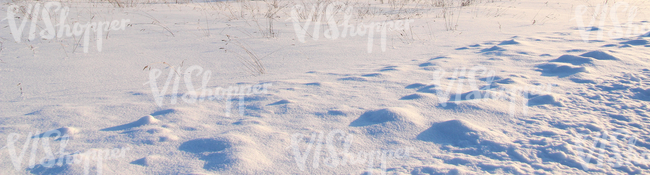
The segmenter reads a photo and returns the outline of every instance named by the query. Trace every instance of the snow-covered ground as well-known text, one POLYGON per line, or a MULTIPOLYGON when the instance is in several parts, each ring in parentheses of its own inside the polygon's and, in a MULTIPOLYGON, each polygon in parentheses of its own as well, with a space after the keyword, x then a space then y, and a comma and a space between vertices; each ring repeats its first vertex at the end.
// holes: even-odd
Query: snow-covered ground
POLYGON ((0 174, 407 174, 645 174, 650 173, 650 61, 650 3, 643 0, 493 0, 273 1, 144 1, 118 0, 99 2, 69 0, 47 1, 3 1, 0 10, 0 144, 0 174))

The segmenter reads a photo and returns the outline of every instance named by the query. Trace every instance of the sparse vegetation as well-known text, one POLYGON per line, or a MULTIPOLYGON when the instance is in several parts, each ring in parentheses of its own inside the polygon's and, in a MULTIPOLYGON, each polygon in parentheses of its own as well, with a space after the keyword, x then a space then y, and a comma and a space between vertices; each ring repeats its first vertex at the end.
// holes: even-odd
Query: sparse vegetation
MULTIPOLYGON (((470 6, 474 6, 484 2, 494 2, 494 0, 381 0, 377 2, 318 0, 303 0, 299 1, 271 0, 252 1, 248 0, 239 0, 235 1, 228 1, 198 2, 207 5, 200 10, 212 10, 214 14, 221 15, 229 21, 242 21, 248 26, 227 25, 241 34, 251 38, 259 37, 272 39, 279 37, 282 32, 277 29, 277 25, 289 25, 285 19, 290 17, 290 12, 296 4, 304 7, 297 9, 299 18, 303 20, 320 21, 322 25, 327 25, 326 15, 321 15, 329 4, 337 2, 334 13, 336 17, 335 22, 340 25, 345 14, 344 7, 353 7, 351 24, 395 20, 416 19, 429 14, 440 14, 436 17, 443 18, 446 31, 453 31, 458 30, 458 23, 462 8, 470 6)), ((247 71, 255 75, 264 74, 266 71, 258 56, 245 44, 233 39, 235 35, 231 33, 225 34, 221 31, 220 36, 228 35, 227 43, 234 45, 240 52, 229 51, 236 54, 237 58, 246 67, 247 71)), ((108 0, 104 1, 90 0, 119 8, 139 8, 155 4, 181 4, 195 2, 191 0, 108 0)), ((416 33, 409 29, 392 31, 398 35, 392 36, 394 41, 400 41, 406 44, 414 43, 416 39, 433 39, 431 26, 423 26, 424 28, 428 27, 428 37, 419 38, 420 33, 416 33)), ((219 19, 208 18, 211 12, 202 12, 205 18, 196 19, 198 28, 204 37, 214 37, 210 32, 212 26, 210 22, 219 21, 219 19)), ((161 21, 146 12, 142 11, 135 14, 151 19, 151 23, 132 23, 128 25, 157 25, 174 38, 176 35, 170 27, 166 25, 166 21, 161 21)), ((15 10, 21 18, 31 19, 32 15, 26 4, 15 10)), ((74 54, 84 38, 73 36, 70 51, 74 54)), ((57 40, 66 57, 69 58, 63 40, 57 40)), ((32 44, 25 44, 36 54, 36 47, 32 44)), ((311 28, 306 35, 314 37, 311 28)), ((110 29, 104 38, 108 39, 110 29)), ((327 27, 320 27, 321 32, 327 27)), ((4 48, 0 47, 0 52, 4 48)), ((4 63, 1 59, 0 63, 4 63)))

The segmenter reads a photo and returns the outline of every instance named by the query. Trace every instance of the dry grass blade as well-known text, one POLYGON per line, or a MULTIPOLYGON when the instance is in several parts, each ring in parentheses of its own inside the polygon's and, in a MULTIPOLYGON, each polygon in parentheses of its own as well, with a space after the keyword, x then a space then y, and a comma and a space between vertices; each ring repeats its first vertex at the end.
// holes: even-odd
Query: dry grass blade
POLYGON ((144 16, 153 20, 151 24, 156 25, 161 27, 165 30, 169 32, 174 38, 175 36, 175 34, 165 25, 161 23, 161 22, 151 15, 145 12, 142 12, 145 14, 138 14, 144 16))
POLYGON ((120 8, 124 8, 125 6, 118 0, 109 0, 108 2, 115 5, 120 8))
POLYGON ((59 42, 59 44, 60 44, 62 49, 66 56, 66 58, 69 58, 69 54, 68 56, 66 49, 65 51, 65 45, 64 47, 63 43, 59 42))
POLYGON ((248 59, 244 56, 238 53, 234 52, 237 56, 240 62, 250 71, 253 75, 258 74, 263 74, 265 73, 265 69, 259 60, 259 57, 248 49, 247 47, 239 43, 234 44, 238 46, 244 50, 248 56, 248 59))
POLYGON ((242 49, 246 54, 247 55, 243 55, 239 53, 235 52, 236 56, 238 59, 244 66, 252 75, 256 75, 265 74, 266 72, 265 68, 261 62, 261 58, 256 55, 250 48, 249 50, 250 47, 238 41, 234 40, 228 35, 225 35, 229 38, 228 39, 223 41, 228 43, 232 43, 242 49))

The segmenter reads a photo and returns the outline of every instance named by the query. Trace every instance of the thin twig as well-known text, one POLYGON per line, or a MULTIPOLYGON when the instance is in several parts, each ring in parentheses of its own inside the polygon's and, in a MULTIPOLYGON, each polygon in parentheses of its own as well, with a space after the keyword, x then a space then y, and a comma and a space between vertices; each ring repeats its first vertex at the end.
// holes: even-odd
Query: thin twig
POLYGON ((67 58, 69 58, 69 57, 66 50, 65 49, 64 45, 60 42, 60 44, 67 58))

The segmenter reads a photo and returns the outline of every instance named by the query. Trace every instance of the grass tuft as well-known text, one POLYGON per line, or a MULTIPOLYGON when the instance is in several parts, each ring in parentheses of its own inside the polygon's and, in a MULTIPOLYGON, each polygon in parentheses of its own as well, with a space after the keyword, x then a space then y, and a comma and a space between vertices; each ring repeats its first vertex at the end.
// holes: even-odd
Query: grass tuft
MULTIPOLYGON (((250 48, 249 50, 250 47, 236 40, 229 35, 226 35, 228 39, 222 41, 226 42, 226 45, 232 43, 242 49, 243 49, 246 54, 246 56, 243 55, 237 52, 233 52, 241 63, 242 63, 247 70, 249 72, 253 75, 258 75, 265 74, 266 72, 265 68, 262 63, 260 57, 258 57, 250 48)), ((227 48, 225 51, 228 52, 227 48)))

